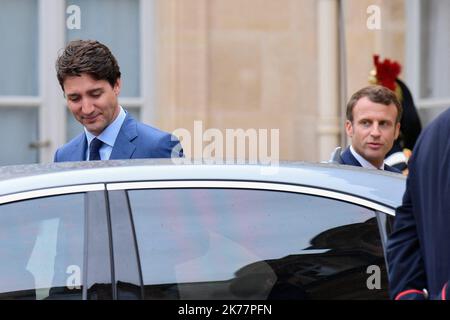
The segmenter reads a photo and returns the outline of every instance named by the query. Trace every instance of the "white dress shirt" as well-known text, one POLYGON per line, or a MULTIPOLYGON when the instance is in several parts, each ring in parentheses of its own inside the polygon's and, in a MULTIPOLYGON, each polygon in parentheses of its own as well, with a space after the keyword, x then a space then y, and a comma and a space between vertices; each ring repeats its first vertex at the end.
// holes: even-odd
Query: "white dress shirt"
POLYGON ((99 150, 100 158, 102 160, 109 160, 115 142, 126 116, 126 113, 120 105, 120 110, 119 114, 116 118, 111 124, 106 127, 100 135, 96 137, 85 128, 84 128, 88 144, 88 147, 86 151, 86 155, 85 159, 89 160, 89 147, 91 142, 95 137, 103 142, 103 144, 99 150))
POLYGON ((350 151, 352 154, 357 160, 361 165, 362 167, 370 169, 374 169, 385 170, 385 166, 384 162, 383 165, 379 168, 376 167, 369 162, 355 151, 351 144, 350 147, 350 151))

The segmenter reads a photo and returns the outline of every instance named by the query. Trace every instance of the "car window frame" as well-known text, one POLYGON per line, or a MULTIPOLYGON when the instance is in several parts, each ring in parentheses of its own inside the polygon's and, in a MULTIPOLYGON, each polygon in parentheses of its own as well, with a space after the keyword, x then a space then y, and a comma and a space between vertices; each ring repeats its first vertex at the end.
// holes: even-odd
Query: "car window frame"
POLYGON ((111 233, 111 221, 108 200, 108 195, 105 189, 100 191, 90 191, 85 194, 86 199, 85 238, 85 244, 86 248, 85 253, 85 270, 83 286, 83 300, 97 300, 91 297, 96 295, 98 300, 101 291, 95 288, 89 289, 89 283, 99 283, 96 279, 96 273, 91 270, 100 270, 109 269, 110 293, 100 297, 101 300, 109 299, 113 299, 114 289, 113 283, 114 275, 112 244, 111 233), (93 248, 103 250, 108 259, 107 261, 98 260, 99 266, 91 262, 94 261, 94 252, 97 251, 93 248), (102 238, 100 239, 101 243, 98 242, 98 234, 103 234, 102 238), (96 240, 91 240, 96 236, 96 240))
POLYGON ((192 179, 188 180, 175 180, 153 181, 121 182, 107 183, 106 188, 108 192, 119 190, 127 190, 152 189, 172 189, 195 188, 220 189, 240 189, 261 190, 287 192, 317 196, 341 201, 360 206, 371 210, 376 211, 393 216, 395 215, 395 208, 385 204, 357 195, 347 193, 332 189, 327 189, 314 186, 276 182, 264 182, 248 180, 197 180, 192 179))
MULTIPOLYGON (((21 201, 26 201, 64 195, 77 194, 83 194, 85 203, 84 217, 85 225, 84 223, 83 256, 83 267, 84 271, 82 277, 82 300, 88 300, 88 279, 91 274, 92 266, 88 266, 92 255, 92 251, 88 249, 92 247, 91 235, 99 230, 99 224, 93 223, 92 212, 98 212, 99 208, 102 210, 108 223, 107 229, 108 237, 107 247, 109 252, 112 247, 111 236, 110 214, 106 199, 107 195, 106 186, 104 183, 95 183, 93 184, 84 184, 63 186, 59 187, 43 188, 8 194, 0 197, 0 206, 21 201)), ((110 251, 109 258, 109 266, 113 268, 112 259, 112 254, 110 251)), ((111 268, 111 284, 113 281, 113 273, 111 268)))
MULTIPOLYGON (((154 181, 122 182, 106 183, 106 189, 109 195, 113 192, 125 192, 127 199, 127 207, 131 222, 135 248, 138 259, 139 273, 141 284, 141 290, 144 291, 142 268, 141 262, 139 256, 139 245, 137 242, 136 230, 134 226, 128 192, 133 190, 170 189, 238 189, 262 191, 288 192, 303 195, 315 196, 343 202, 353 205, 359 206, 372 211, 377 221, 378 231, 380 238, 384 255, 386 270, 388 273, 388 267, 386 257, 386 247, 385 242, 387 241, 386 218, 395 216, 395 208, 380 203, 366 198, 334 190, 302 185, 293 184, 278 182, 265 182, 245 180, 174 180, 154 181)), ((141 297, 144 298, 144 292, 141 297)))
POLYGON ((125 278, 121 272, 122 267, 121 262, 134 260, 136 268, 134 274, 138 278, 134 280, 139 283, 139 292, 132 293, 133 297, 126 299, 137 299, 142 300, 144 296, 144 290, 143 279, 135 229, 127 192, 124 190, 107 191, 108 214, 110 221, 110 244, 112 259, 112 266, 113 300, 120 300, 120 293, 117 283, 125 278), (120 253, 115 243, 122 243, 126 242, 130 245, 130 250, 121 250, 120 253), (125 228, 129 231, 124 233, 118 231, 125 228))
MULTIPOLYGON (((95 201, 102 201, 106 215, 108 226, 109 263, 111 272, 112 296, 113 300, 117 299, 117 292, 115 274, 115 258, 112 238, 114 234, 111 219, 111 197, 114 197, 112 191, 120 191, 128 197, 128 191, 140 189, 181 189, 185 188, 230 189, 264 190, 269 191, 288 192, 315 196, 332 199, 363 207, 372 210, 376 216, 384 253, 386 253, 383 239, 387 238, 388 231, 381 220, 383 216, 390 218, 395 215, 395 208, 361 196, 346 193, 336 190, 304 185, 279 182, 265 182, 249 180, 232 180, 204 179, 200 180, 190 179, 191 180, 134 181, 107 183, 95 183, 46 188, 32 190, 0 196, 0 206, 4 204, 41 198, 78 193, 84 193, 86 201, 85 209, 85 231, 84 257, 85 269, 82 281, 83 285, 82 300, 88 299, 87 284, 91 269, 86 267, 86 263, 90 260, 90 250, 86 249, 89 245, 90 237, 86 241, 87 233, 95 229, 89 221, 89 212, 94 211, 95 201), (97 199, 90 203, 88 198, 97 199)), ((127 213, 130 218, 130 222, 138 266, 138 272, 142 292, 144 288, 135 228, 129 203, 127 199, 127 213)))

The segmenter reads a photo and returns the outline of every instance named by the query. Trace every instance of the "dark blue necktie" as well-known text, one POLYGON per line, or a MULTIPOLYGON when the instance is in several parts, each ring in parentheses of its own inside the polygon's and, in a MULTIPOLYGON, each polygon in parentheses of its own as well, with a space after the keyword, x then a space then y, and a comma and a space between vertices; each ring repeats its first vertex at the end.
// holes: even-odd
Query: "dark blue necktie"
POLYGON ((91 142, 89 148, 89 161, 100 160, 101 160, 99 152, 99 150, 103 144, 104 143, 100 140, 96 138, 94 138, 91 142))

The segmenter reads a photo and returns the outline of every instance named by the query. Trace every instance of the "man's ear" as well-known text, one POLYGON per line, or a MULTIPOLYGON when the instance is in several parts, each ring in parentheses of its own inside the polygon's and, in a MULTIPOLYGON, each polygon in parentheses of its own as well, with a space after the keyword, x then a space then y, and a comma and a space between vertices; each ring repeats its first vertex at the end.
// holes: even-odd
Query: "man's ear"
POLYGON ((353 126, 351 121, 350 120, 346 120, 345 125, 346 132, 347 136, 351 138, 353 135, 353 126))
POLYGON ((120 93, 121 87, 121 78, 118 78, 116 81, 115 86, 114 84, 113 90, 117 97, 120 93))
POLYGON ((395 132, 395 136, 394 140, 396 140, 398 138, 400 131, 400 123, 399 121, 396 125, 395 132))

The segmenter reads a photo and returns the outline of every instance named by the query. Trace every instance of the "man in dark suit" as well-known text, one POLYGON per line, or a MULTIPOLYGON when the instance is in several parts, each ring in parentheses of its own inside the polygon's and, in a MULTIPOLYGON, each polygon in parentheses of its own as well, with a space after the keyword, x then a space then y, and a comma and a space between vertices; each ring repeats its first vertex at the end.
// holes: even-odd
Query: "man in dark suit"
POLYGON ((347 119, 345 125, 347 135, 351 138, 352 142, 350 146, 341 154, 341 163, 351 165, 400 173, 400 171, 385 164, 384 161, 386 155, 392 147, 395 139, 399 136, 400 122, 402 114, 402 107, 394 92, 382 86, 374 85, 362 89, 353 94, 347 105, 346 115, 347 119))
POLYGON ((410 91, 406 84, 398 78, 402 68, 399 62, 389 59, 381 60, 379 55, 373 55, 375 69, 370 72, 369 82, 372 84, 379 84, 395 92, 402 106, 403 111, 401 121, 401 128, 399 136, 394 142, 392 149, 387 153, 385 162, 407 174, 407 165, 408 159, 421 130, 421 122, 410 91))
POLYGON ((413 153, 408 163, 409 171, 402 205, 397 208, 394 222, 393 231, 387 243, 387 258, 389 269, 390 294, 392 298, 400 300, 407 299, 448 299, 450 293, 448 283, 450 276, 450 251, 449 247, 450 237, 450 172, 449 168, 450 146, 450 109, 448 109, 423 130, 415 145, 413 153))
POLYGON ((71 161, 121 159, 179 157, 183 155, 181 145, 177 138, 170 134, 137 121, 119 105, 118 98, 121 87, 121 74, 119 66, 115 58, 107 47, 97 41, 85 40, 77 40, 69 43, 62 54, 58 57, 56 65, 58 80, 65 95, 68 107, 74 116, 84 127, 85 131, 57 150, 54 158, 55 162, 71 161))

